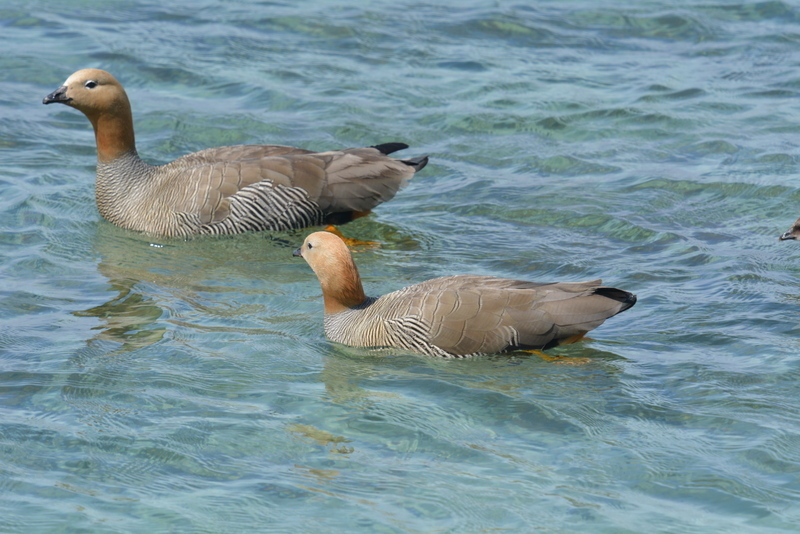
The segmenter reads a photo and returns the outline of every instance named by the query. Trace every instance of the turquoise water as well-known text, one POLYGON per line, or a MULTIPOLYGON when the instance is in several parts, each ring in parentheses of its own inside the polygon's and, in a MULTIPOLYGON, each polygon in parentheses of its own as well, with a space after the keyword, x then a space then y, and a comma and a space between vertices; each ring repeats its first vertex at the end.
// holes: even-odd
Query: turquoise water
POLYGON ((0 532, 35 532, 549 532, 634 533, 793 532, 800 523, 800 244, 776 240, 800 214, 800 7, 786 2, 555 2, 373 2, 362 8, 346 2, 46 2, 7 0, 0 9, 0 464, 0 532), (124 84, 133 103, 139 153, 154 164, 213 145, 274 142, 321 150, 401 140, 412 146, 403 156, 431 155, 431 163, 395 199, 341 230, 350 237, 381 242, 356 254, 369 295, 448 273, 477 273, 545 281, 597 279, 639 294, 638 305, 594 331, 591 340, 550 351, 556 361, 525 353, 452 361, 339 347, 323 338, 320 287, 307 265, 290 254, 308 231, 185 241, 149 239, 102 222, 93 203, 94 144, 89 122, 75 110, 40 103, 73 72, 86 66, 110 70, 124 84))

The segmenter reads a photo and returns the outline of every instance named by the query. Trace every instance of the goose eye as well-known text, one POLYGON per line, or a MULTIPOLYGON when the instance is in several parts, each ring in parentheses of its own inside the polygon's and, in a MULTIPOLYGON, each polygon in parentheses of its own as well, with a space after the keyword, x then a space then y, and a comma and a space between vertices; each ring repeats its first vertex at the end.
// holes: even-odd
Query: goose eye
POLYGON ((85 87, 88 89, 92 89, 96 87, 97 85, 96 81, 90 80, 85 83, 85 87))
POLYGON ((313 247, 311 243, 308 243, 307 246, 308 249, 312 249, 313 247))

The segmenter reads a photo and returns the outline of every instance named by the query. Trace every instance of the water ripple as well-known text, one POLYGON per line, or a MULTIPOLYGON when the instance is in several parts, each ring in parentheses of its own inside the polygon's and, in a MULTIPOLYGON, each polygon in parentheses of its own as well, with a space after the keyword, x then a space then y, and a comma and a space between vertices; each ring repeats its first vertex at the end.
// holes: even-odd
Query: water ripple
POLYGON ((777 238, 800 214, 794 97, 800 88, 792 63, 798 39, 798 8, 782 1, 616 5, 581 2, 428 4, 256 3, 131 4, 110 9, 88 1, 36 10, 13 0, 3 8, 0 149, 6 163, 0 181, 0 443, 5 453, 0 481, 2 528, 11 532, 73 530, 111 532, 195 531, 332 532, 524 531, 663 532, 791 531, 797 523, 798 411, 798 248, 777 238), (93 201, 94 147, 90 124, 74 110, 41 106, 41 99, 76 69, 91 66, 109 69, 123 82, 133 104, 139 152, 156 164, 202 148, 239 143, 282 143, 318 150, 396 141, 412 145, 403 156, 431 155, 431 163, 396 198, 341 229, 348 236, 380 242, 355 253, 368 293, 376 295, 435 276, 471 272, 542 281, 599 279, 638 294, 638 305, 592 332, 591 339, 541 354, 516 353, 456 362, 430 360, 397 350, 355 350, 328 342, 323 335, 320 287, 305 263, 290 255, 308 231, 182 241, 141 236, 102 222, 93 201))

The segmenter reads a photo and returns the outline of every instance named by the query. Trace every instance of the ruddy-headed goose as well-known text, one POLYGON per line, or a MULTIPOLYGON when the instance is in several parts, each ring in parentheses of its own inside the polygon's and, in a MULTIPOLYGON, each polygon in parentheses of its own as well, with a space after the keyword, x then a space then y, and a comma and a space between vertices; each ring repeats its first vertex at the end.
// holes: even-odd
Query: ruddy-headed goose
POLYGON ((127 95, 120 83, 110 73, 97 69, 85 69, 72 74, 61 87, 43 99, 44 104, 61 103, 82 111, 93 125, 98 153, 96 195, 98 209, 105 219, 124 228, 165 236, 186 236, 194 234, 230 234, 248 231, 300 228, 325 223, 345 222, 392 198, 427 162, 427 157, 399 160, 386 156, 408 146, 402 143, 390 143, 367 147, 317 153, 293 147, 272 145, 243 145, 212 148, 184 156, 164 165, 154 166, 143 162, 137 154, 131 108, 127 95))
POLYGON ((432 279, 376 298, 365 296, 358 271, 349 249, 340 238, 329 232, 311 233, 293 254, 304 258, 319 278, 324 299, 325 333, 333 341, 358 347, 395 347, 428 355, 455 358, 520 349, 543 349, 576 341, 609 318, 632 307, 637 297, 626 291, 601 285, 601 280, 573 283, 538 283, 484 276, 462 275, 432 279))

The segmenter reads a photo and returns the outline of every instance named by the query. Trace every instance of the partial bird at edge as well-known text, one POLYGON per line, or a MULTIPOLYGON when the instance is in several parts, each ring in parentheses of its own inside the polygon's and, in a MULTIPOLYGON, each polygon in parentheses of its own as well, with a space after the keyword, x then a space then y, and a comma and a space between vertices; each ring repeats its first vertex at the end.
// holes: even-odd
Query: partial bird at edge
POLYGON ((800 217, 795 222, 790 229, 785 232, 779 237, 779 241, 792 240, 796 240, 800 239, 800 217))

